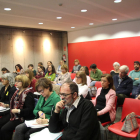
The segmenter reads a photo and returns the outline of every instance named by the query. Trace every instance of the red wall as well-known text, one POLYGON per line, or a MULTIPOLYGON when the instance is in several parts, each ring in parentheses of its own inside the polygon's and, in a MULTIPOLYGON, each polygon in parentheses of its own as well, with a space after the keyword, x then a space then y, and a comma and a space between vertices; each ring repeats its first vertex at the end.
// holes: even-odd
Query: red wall
POLYGON ((136 61, 140 61, 140 37, 129 37, 131 38, 112 39, 106 40, 94 41, 75 43, 69 43, 68 46, 68 53, 69 65, 69 69, 73 69, 72 68, 74 64, 74 60, 77 59, 79 60, 81 65, 84 66, 84 65, 89 67, 92 63, 98 64, 97 65, 97 67, 103 71, 106 71, 108 74, 113 68, 113 66, 112 66, 114 62, 119 62, 121 66, 122 65, 127 65, 131 71, 133 68, 133 62, 136 61))

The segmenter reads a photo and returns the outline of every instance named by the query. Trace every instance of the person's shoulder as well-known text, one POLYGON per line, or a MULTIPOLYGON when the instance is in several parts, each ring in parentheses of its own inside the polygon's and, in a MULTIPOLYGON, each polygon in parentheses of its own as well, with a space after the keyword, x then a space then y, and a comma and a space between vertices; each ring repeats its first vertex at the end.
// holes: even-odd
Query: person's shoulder
POLYGON ((109 89, 110 93, 116 95, 116 94, 115 90, 111 89, 110 90, 109 89))
POLYGON ((102 73, 102 71, 101 70, 97 68, 97 71, 102 73))
POLYGON ((8 91, 13 92, 14 91, 15 92, 17 90, 15 86, 12 86, 14 87, 10 87, 12 88, 8 91))

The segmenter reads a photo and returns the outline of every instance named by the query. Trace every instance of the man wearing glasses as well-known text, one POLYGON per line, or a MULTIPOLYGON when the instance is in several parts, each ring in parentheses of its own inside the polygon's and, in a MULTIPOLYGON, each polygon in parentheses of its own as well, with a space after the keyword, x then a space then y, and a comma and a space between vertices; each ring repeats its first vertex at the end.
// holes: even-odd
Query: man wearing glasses
POLYGON ((91 101, 84 99, 83 96, 78 96, 78 86, 73 82, 69 82, 71 83, 64 83, 61 87, 60 92, 60 96, 62 100, 56 104, 56 107, 54 112, 50 119, 49 124, 49 128, 50 132, 55 133, 59 132, 63 130, 64 130, 63 133, 61 140, 99 140, 100 133, 100 129, 97 117, 97 113, 91 101), (61 109, 63 111, 60 113, 61 109))

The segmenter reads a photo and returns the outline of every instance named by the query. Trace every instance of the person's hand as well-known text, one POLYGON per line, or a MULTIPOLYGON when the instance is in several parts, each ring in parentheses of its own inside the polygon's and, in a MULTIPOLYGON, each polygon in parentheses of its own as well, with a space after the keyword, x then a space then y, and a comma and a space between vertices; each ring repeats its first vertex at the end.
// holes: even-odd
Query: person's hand
POLYGON ((57 84, 54 80, 53 82, 52 80, 53 84, 57 84))
POLYGON ((48 123, 48 119, 43 119, 40 118, 36 119, 36 122, 39 124, 44 124, 48 123))
POLYGON ((0 102, 0 106, 5 107, 7 106, 3 103, 1 102, 0 102))
POLYGON ((44 113, 41 111, 38 112, 39 118, 45 119, 45 113, 44 113))
POLYGON ((139 78, 134 78, 134 80, 139 80, 139 78))
POLYGON ((10 111, 14 114, 19 112, 19 109, 13 109, 10 111))
POLYGON ((133 78, 131 76, 128 77, 133 78))
POLYGON ((138 95, 137 98, 138 99, 140 100, 140 95, 138 95))
POLYGON ((97 116, 99 116, 99 113, 97 111, 97 116))
POLYGON ((60 101, 56 104, 55 112, 54 110, 55 113, 59 113, 62 108, 63 108, 65 104, 63 103, 66 101, 62 100, 60 101))

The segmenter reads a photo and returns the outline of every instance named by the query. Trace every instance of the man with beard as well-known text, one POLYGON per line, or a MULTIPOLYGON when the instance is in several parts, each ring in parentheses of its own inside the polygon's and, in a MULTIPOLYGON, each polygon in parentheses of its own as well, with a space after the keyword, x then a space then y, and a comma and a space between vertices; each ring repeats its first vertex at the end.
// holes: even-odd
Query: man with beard
POLYGON ((91 101, 84 99, 83 96, 78 96, 78 86, 73 82, 69 82, 71 83, 64 83, 61 87, 60 92, 60 96, 62 100, 56 104, 56 107, 54 112, 50 119, 49 124, 49 128, 50 132, 55 133, 59 132, 63 130, 63 134, 61 138, 61 140, 99 140, 100 133, 100 129, 99 124, 97 117, 97 113, 91 101), (62 111, 61 113, 61 109, 63 109, 62 111))
POLYGON ((133 86, 133 82, 131 78, 127 76, 127 74, 129 70, 128 66, 124 65, 119 68, 120 72, 119 70, 119 75, 115 75, 113 78, 114 84, 116 91, 116 96, 118 97, 117 102, 118 105, 123 105, 124 100, 125 98, 129 98, 130 94, 132 91, 133 86))
POLYGON ((138 87, 138 86, 140 83, 140 69, 139 71, 140 66, 140 62, 138 61, 134 61, 134 70, 133 70, 129 73, 129 77, 133 80, 133 84, 132 97, 135 98, 136 96, 136 91, 138 87))

